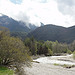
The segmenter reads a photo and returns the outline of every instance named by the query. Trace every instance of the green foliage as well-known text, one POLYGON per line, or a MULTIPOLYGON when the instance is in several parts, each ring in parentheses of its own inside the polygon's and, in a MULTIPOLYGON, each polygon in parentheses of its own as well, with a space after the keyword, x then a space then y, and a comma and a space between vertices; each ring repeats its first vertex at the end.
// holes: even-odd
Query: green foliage
POLYGON ((43 47, 43 42, 39 41, 38 40, 37 47, 37 54, 41 55, 42 53, 43 55, 43 49, 42 45, 43 47))
POLYGON ((70 68, 75 67, 75 65, 71 65, 63 64, 65 65, 60 65, 65 68, 70 68))
POLYGON ((55 66, 59 66, 61 64, 54 63, 55 66))
POLYGON ((26 32, 22 32, 18 31, 19 32, 15 31, 17 32, 11 32, 10 35, 16 37, 20 38, 20 39, 24 40, 27 34, 26 32))
POLYGON ((52 56, 53 55, 53 51, 50 49, 48 49, 48 55, 52 56))
POLYGON ((75 50, 73 53, 73 59, 75 59, 75 50))
POLYGON ((67 53, 67 49, 66 48, 62 51, 65 53, 67 53))
POLYGON ((10 36, 10 32, 9 32, 8 28, 2 27, 0 27, 0 41, 3 37, 8 36, 10 36))
POLYGON ((69 46, 70 50, 74 51, 75 49, 75 39, 73 42, 69 44, 69 46))
POLYGON ((25 44, 25 46, 29 47, 30 50, 32 55, 36 55, 37 53, 37 41, 32 37, 30 38, 26 38, 24 42, 25 44))
POLYGON ((25 46, 29 47, 30 50, 33 56, 34 55, 38 54, 41 55, 41 54, 48 55, 53 55, 57 53, 67 53, 71 54, 72 53, 71 50, 68 49, 70 49, 68 44, 62 43, 57 42, 59 41, 54 42, 50 41, 46 40, 48 41, 37 41, 32 37, 33 38, 29 38, 25 39, 24 44, 25 42, 25 46))
POLYGON ((2 34, 0 34, 0 36, 2 36, 1 40, 0 41, 0 65, 7 65, 14 62, 15 63, 16 62, 21 63, 25 63, 29 61, 30 61, 30 57, 28 51, 28 49, 19 38, 12 37, 4 35, 3 36, 1 35, 6 33, 6 32, 1 31, 2 34))
POLYGON ((57 41, 65 43, 66 42, 67 43, 71 43, 74 39, 75 41, 75 26, 67 28, 65 28, 63 27, 50 24, 46 25, 40 27, 36 29, 32 32, 28 34, 29 37, 34 36, 34 38, 38 40, 42 40, 47 41, 47 40, 52 41, 56 41, 57 39, 57 41))
POLYGON ((51 41, 49 41, 43 42, 39 41, 37 46, 38 50, 38 54, 51 55, 53 55, 53 51, 50 49, 52 49, 52 45, 51 41))
POLYGON ((60 49, 58 41, 57 41, 53 43, 53 52, 56 53, 60 53, 59 47, 60 49))
POLYGON ((69 65, 65 64, 61 65, 61 64, 54 63, 55 66, 61 66, 65 68, 70 68, 75 67, 75 65, 69 65))
POLYGON ((72 51, 68 49, 67 52, 68 54, 72 54, 72 51))
POLYGON ((14 73, 14 71, 2 66, 0 66, 0 75, 13 75, 14 73))
POLYGON ((48 53, 48 46, 45 44, 43 44, 42 48, 44 56, 45 55, 49 54, 48 53))

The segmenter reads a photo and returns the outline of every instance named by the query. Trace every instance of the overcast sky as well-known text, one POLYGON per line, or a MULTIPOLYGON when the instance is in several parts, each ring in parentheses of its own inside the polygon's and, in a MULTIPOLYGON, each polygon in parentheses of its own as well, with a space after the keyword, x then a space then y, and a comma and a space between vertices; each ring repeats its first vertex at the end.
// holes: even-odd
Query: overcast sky
POLYGON ((53 24, 62 26, 67 27, 69 27, 75 25, 75 0, 0 0, 0 13, 2 13, 11 17, 15 19, 16 20, 21 20, 25 22, 30 23, 28 22, 35 24, 39 26, 41 21, 42 23, 47 24, 53 24))

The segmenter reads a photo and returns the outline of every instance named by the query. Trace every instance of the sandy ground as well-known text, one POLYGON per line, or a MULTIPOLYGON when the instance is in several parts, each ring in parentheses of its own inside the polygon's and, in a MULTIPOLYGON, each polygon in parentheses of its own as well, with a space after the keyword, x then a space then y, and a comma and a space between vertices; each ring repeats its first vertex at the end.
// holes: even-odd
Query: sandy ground
MULTIPOLYGON (((27 75, 75 75, 75 67, 71 68, 65 68, 60 66, 56 66, 50 63, 45 63, 39 62, 41 63, 32 62, 32 67, 25 67, 24 69, 27 75)), ((56 58, 58 59, 59 57, 51 57, 55 59, 56 58)), ((63 58, 62 56, 61 58, 63 58)), ((49 58, 50 60, 50 57, 49 58)), ((64 56, 64 58, 65 58, 65 57, 64 56)), ((68 58, 69 60, 69 57, 68 58)), ((40 60, 41 60, 41 59, 40 58, 40 60)))

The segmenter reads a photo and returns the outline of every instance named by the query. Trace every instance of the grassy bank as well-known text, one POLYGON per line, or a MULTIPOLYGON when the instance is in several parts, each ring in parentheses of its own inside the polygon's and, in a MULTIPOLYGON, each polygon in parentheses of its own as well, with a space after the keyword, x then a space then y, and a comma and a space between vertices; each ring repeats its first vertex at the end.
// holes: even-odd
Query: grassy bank
POLYGON ((6 67, 0 66, 0 75, 13 75, 14 73, 14 71, 9 69, 6 67))

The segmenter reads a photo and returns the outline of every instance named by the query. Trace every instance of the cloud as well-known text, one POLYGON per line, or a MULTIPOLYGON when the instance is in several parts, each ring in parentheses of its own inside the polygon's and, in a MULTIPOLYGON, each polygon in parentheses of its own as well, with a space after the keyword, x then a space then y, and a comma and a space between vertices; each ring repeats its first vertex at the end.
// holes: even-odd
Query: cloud
POLYGON ((75 5, 75 0, 58 0, 56 1, 60 4, 62 4, 66 5, 71 6, 75 5))
POLYGON ((33 1, 41 3, 45 3, 49 0, 31 0, 33 1))
POLYGON ((75 5, 75 0, 57 0, 58 4, 58 7, 60 11, 64 14, 74 15, 75 9, 74 11, 75 5))
POLYGON ((57 0, 58 8, 61 13, 66 16, 67 15, 71 17, 68 17, 72 19, 70 20, 73 25, 75 22, 74 23, 75 19, 75 0, 57 0))
POLYGON ((27 23, 32 23, 36 25, 40 26, 40 22, 43 22, 45 24, 49 24, 47 23, 51 24, 55 24, 67 27, 73 24, 74 24, 74 19, 73 17, 75 10, 74 11, 75 6, 74 8, 74 3, 75 1, 73 0, 63 0, 65 1, 59 0, 21 0, 23 1, 19 4, 12 3, 10 0, 0 0, 0 13, 2 13, 11 17, 15 19, 16 20, 20 21, 20 20, 27 23))
POLYGON ((0 0, 0 13, 2 13, 9 16, 10 17, 11 17, 16 20, 20 21, 20 20, 25 22, 28 23, 29 21, 29 17, 26 13, 28 12, 26 12, 27 10, 22 6, 24 5, 19 4, 15 4, 13 3, 9 0, 0 0), (23 10, 23 8, 24 8, 24 9, 23 10))

